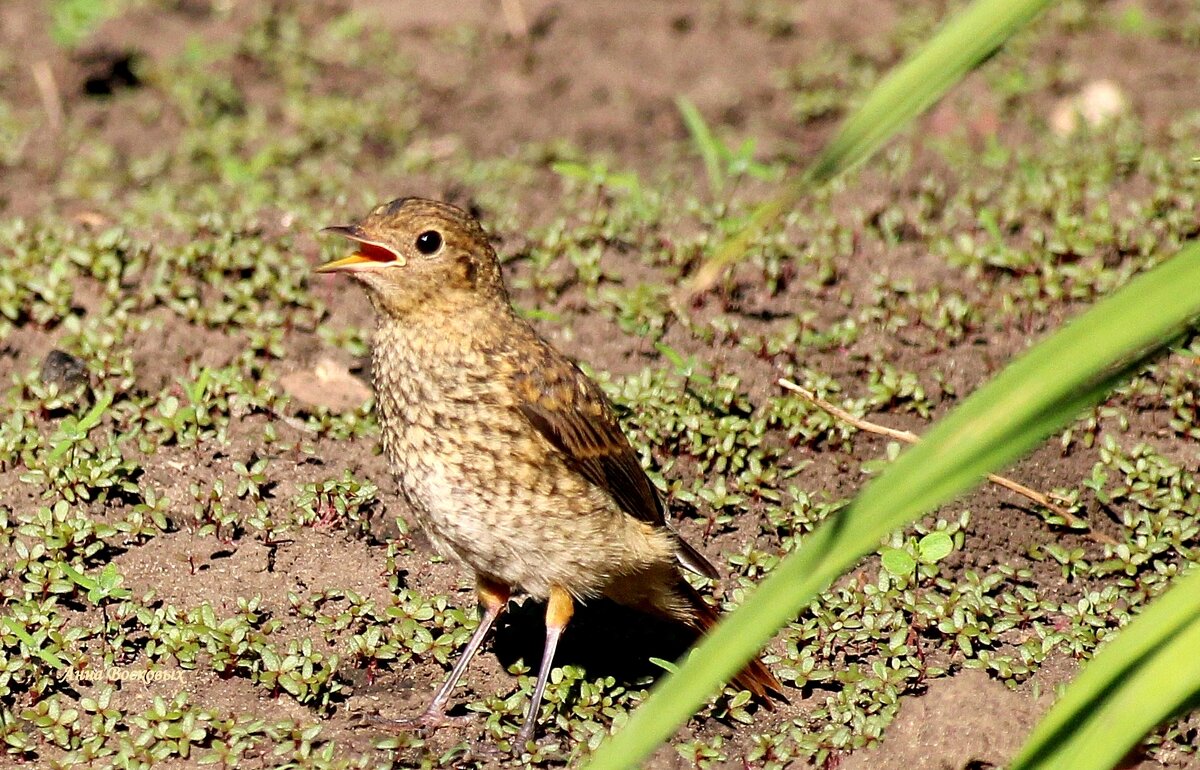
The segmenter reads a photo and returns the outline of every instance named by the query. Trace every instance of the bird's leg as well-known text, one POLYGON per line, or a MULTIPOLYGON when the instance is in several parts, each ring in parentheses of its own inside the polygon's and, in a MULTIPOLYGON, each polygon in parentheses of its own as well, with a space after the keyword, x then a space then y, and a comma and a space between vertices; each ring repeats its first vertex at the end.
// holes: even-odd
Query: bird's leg
POLYGON ((506 607, 511 593, 509 587, 479 576, 476 588, 481 614, 478 626, 448 677, 438 690, 429 705, 416 721, 426 726, 433 727, 445 720, 446 706, 452 691, 464 673, 470 661, 477 652, 497 618, 502 614, 506 607))
POLYGON ((559 639, 573 614, 573 601, 570 594, 561 587, 553 586, 550 591, 546 614, 546 639, 538 675, 527 716, 516 740, 516 747, 522 747, 532 738, 545 688, 548 680, 559 639))

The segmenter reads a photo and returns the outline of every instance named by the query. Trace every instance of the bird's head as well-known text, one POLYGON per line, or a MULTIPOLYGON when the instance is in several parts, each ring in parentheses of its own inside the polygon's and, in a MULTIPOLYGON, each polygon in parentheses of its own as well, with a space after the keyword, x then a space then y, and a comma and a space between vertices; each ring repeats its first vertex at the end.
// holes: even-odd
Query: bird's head
POLYGON ((398 315, 414 312, 436 312, 435 304, 440 301, 462 301, 466 299, 507 302, 497 257, 482 227, 466 212, 449 204, 418 198, 401 198, 376 207, 365 218, 352 225, 327 227, 322 231, 338 234, 356 242, 358 248, 347 257, 329 262, 316 269, 323 273, 346 272, 365 285, 377 307, 398 315))

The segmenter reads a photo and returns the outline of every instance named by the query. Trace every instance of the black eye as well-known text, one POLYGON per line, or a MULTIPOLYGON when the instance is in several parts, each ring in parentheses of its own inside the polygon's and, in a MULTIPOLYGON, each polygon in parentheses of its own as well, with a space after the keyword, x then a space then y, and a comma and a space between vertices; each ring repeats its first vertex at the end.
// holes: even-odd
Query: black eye
POLYGON ((418 251, 423 254, 430 255, 436 252, 441 246, 443 242, 441 234, 433 230, 428 230, 418 235, 415 244, 418 251))

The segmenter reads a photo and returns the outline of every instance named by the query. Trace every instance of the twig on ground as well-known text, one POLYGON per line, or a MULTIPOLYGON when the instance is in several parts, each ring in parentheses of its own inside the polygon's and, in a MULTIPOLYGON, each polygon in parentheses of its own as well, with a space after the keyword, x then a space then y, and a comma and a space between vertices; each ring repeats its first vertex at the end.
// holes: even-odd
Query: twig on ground
MULTIPOLYGON (((786 389, 796 393, 806 400, 835 417, 861 430, 912 444, 918 443, 920 439, 917 435, 909 431, 893 429, 855 416, 825 400, 788 379, 779 379, 778 383, 786 389)), ((1069 527, 1087 529, 1086 535, 1091 539, 1100 543, 1116 545, 1115 540, 1105 534, 1092 531, 1084 521, 1053 502, 1044 494, 1005 477, 994 474, 987 474, 986 478, 991 482, 1023 496, 1044 507, 1061 517, 1069 527)))
POLYGON ((65 113, 61 93, 49 64, 44 60, 39 60, 31 64, 31 72, 46 114, 50 130, 54 133, 59 133, 65 121, 65 113))

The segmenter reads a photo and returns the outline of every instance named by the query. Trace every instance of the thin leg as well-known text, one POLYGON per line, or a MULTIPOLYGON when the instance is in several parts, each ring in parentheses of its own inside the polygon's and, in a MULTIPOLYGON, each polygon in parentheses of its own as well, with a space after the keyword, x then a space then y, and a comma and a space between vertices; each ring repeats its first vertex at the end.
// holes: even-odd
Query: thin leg
POLYGON ((523 746, 532 738, 545 689, 553 663, 554 656, 559 639, 573 614, 573 602, 569 592, 554 585, 551 589, 546 614, 546 640, 538 676, 527 716, 516 740, 517 747, 523 746))
POLYGON ((419 718, 422 723, 432 725, 441 721, 445 714, 446 706, 452 691, 464 673, 469 663, 479 649, 495 621, 504 611, 511 593, 508 587, 480 577, 477 580, 477 592, 481 614, 479 624, 445 682, 440 687, 429 705, 419 718))

